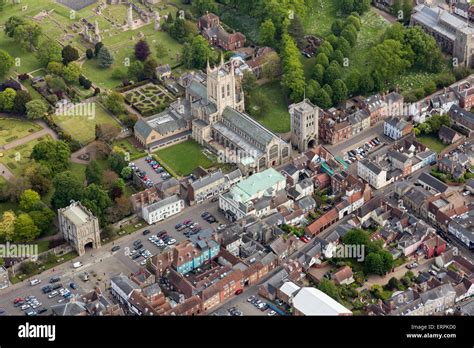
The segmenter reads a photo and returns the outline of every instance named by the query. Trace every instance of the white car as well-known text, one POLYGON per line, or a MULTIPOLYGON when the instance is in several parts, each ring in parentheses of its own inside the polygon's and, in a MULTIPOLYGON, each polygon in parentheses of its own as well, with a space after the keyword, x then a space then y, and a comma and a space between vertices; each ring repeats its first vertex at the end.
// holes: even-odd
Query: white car
POLYGON ((146 262, 148 261, 144 260, 140 262, 140 265, 144 266, 145 264, 146 266, 146 262))
POLYGON ((32 307, 34 309, 35 309, 41 306, 43 304, 41 303, 35 303, 37 304, 33 304, 32 307))
POLYGON ((174 239, 170 239, 167 243, 168 245, 172 245, 176 243, 176 240, 174 239))
POLYGON ((33 286, 38 284, 41 283, 41 280, 40 280, 36 278, 34 280, 33 278, 30 282, 30 285, 33 286))
POLYGON ((21 310, 23 311, 31 307, 30 306, 29 304, 25 304, 21 306, 21 310))
POLYGON ((277 315, 276 314, 276 312, 274 310, 272 310, 266 315, 271 316, 277 315))
POLYGON ((470 193, 471 192, 467 190, 463 192, 462 195, 464 196, 468 196, 470 193))
POLYGON ((51 292, 48 296, 49 299, 50 297, 50 299, 55 297, 59 294, 58 291, 54 290, 56 291, 51 292))

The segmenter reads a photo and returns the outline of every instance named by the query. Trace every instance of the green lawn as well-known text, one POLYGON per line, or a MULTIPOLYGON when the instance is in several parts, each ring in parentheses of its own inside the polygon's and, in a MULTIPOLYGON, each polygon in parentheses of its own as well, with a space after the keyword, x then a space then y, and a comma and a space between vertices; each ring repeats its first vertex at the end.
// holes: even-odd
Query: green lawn
POLYGON ((337 10, 336 1, 332 0, 307 0, 306 2, 308 5, 308 12, 306 18, 302 21, 307 33, 323 37, 331 33, 331 26, 334 20, 339 17, 337 15, 337 10))
POLYGON ((146 152, 142 150, 138 150, 135 146, 134 147, 128 138, 117 141, 116 140, 113 144, 114 148, 116 146, 120 148, 123 151, 128 152, 130 156, 130 160, 133 160, 146 156, 146 152))
POLYGON ((81 116, 53 115, 53 119, 55 123, 76 140, 85 145, 89 143, 95 139, 95 126, 98 124, 110 124, 120 128, 120 126, 114 118, 99 104, 95 102, 95 117, 85 116, 87 115, 81 116))
POLYGON ((42 127, 34 123, 29 121, 10 118, 0 118, 0 146, 3 146, 11 142, 22 138, 30 134, 40 131, 42 127))
POLYGON ((49 139, 53 139, 48 135, 38 138, 27 143, 3 152, 3 156, 0 157, 0 162, 7 166, 12 173, 16 176, 20 176, 23 172, 26 166, 28 166, 31 162, 30 156, 33 148, 36 144, 40 142, 49 139))
POLYGON ((440 140, 434 136, 430 135, 420 135, 416 137, 418 141, 428 147, 432 150, 438 153, 439 153, 444 150, 447 146, 440 141, 442 140, 440 140))
POLYGON ((200 166, 206 169, 211 167, 214 163, 202 153, 202 147, 197 143, 193 141, 188 141, 157 151, 156 154, 162 161, 179 175, 182 176, 188 175, 195 169, 200 166))
POLYGON ((168 33, 160 31, 155 31, 152 24, 146 26, 133 31, 128 31, 119 33, 111 37, 104 38, 103 42, 105 46, 109 48, 115 59, 114 64, 109 68, 100 68, 96 59, 94 58, 83 63, 83 71, 86 76, 100 87, 110 89, 118 86, 121 81, 114 79, 111 75, 114 69, 120 68, 126 71, 127 67, 125 65, 127 57, 130 63, 134 61, 134 46, 138 39, 137 37, 139 32, 142 32, 152 51, 152 56, 156 58, 159 64, 169 64, 173 66, 177 64, 181 53, 182 45, 168 35, 168 33), (159 42, 166 50, 163 56, 157 57, 157 50, 156 46, 159 42), (131 40, 133 36, 134 40, 131 40))
POLYGON ((257 91, 253 101, 252 102, 249 111, 250 115, 267 128, 277 133, 285 133, 290 131, 290 116, 288 110, 288 106, 287 99, 279 81, 274 81, 257 87, 257 91))

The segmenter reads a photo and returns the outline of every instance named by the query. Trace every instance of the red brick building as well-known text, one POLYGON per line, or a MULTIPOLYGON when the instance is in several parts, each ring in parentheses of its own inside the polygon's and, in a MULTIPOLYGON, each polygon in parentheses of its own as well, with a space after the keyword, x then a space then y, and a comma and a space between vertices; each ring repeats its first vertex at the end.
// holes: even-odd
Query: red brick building
POLYGON ((198 23, 198 27, 202 34, 208 41, 211 45, 220 47, 228 51, 232 51, 245 46, 246 37, 242 33, 238 32, 228 33, 223 27, 220 23, 220 20, 218 16, 212 13, 208 13, 199 18, 198 23))

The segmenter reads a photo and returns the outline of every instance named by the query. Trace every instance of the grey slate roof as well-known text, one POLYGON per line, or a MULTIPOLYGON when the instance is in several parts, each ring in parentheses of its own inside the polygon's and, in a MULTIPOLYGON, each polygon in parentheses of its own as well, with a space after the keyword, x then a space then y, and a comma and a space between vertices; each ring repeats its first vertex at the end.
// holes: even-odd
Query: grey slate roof
POLYGON ((111 278, 111 282, 115 283, 124 293, 129 295, 133 290, 138 289, 139 289, 139 287, 136 283, 132 282, 129 278, 122 274, 117 275, 111 278))
POLYGON ((273 139, 276 136, 250 117, 234 109, 228 107, 224 109, 222 116, 224 120, 228 121, 230 125, 234 127, 242 132, 247 135, 258 143, 264 146, 268 145, 273 139))
POLYGON ((419 176, 418 181, 427 185, 431 187, 435 190, 441 193, 445 192, 448 188, 448 186, 442 182, 431 175, 426 173, 423 173, 419 176))
POLYGON ((190 184, 195 189, 193 190, 198 190, 224 178, 224 175, 221 170, 219 170, 199 179, 190 184))
POLYGON ((150 205, 143 207, 143 209, 150 213, 159 209, 170 204, 172 204, 177 202, 181 199, 176 195, 173 195, 173 196, 166 198, 150 205))

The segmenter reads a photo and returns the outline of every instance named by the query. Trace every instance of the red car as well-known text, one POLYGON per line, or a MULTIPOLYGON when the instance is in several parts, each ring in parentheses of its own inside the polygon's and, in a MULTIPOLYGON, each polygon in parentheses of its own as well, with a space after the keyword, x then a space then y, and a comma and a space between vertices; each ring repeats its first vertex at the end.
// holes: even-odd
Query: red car
POLYGON ((235 293, 235 295, 239 295, 243 293, 243 289, 238 289, 235 293))
POLYGON ((187 225, 191 223, 193 221, 191 220, 186 220, 182 223, 185 225, 187 225))
POLYGON ((24 300, 21 298, 17 298, 14 300, 14 304, 15 304, 22 301, 24 300))
POLYGON ((299 239, 305 243, 308 243, 310 241, 304 236, 303 236, 299 239))

